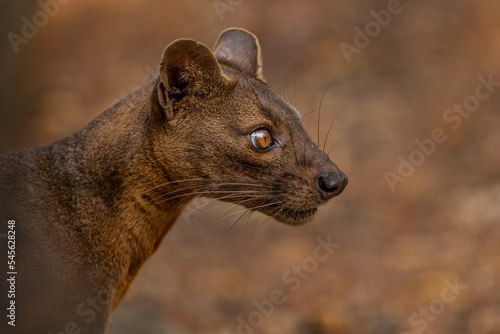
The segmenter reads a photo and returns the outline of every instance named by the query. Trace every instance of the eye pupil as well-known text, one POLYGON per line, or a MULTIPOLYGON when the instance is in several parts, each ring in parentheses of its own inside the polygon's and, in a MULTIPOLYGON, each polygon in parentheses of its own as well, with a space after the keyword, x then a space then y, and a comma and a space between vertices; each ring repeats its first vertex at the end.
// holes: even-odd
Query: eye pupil
POLYGON ((261 129, 254 131, 251 135, 251 140, 253 145, 257 148, 261 150, 265 150, 269 148, 271 146, 272 142, 272 137, 269 131, 265 129, 261 129))

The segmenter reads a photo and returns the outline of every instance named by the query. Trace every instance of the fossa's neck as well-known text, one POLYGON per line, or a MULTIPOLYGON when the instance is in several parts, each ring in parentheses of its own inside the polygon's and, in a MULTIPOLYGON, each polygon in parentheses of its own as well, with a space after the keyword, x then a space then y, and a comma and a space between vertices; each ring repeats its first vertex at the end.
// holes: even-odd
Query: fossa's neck
MULTIPOLYGON (((194 195, 190 195, 196 186, 187 181, 180 180, 179 165, 170 165, 167 160, 159 161, 157 149, 157 133, 167 129, 157 127, 163 112, 153 103, 155 96, 154 88, 157 80, 153 79, 152 82, 109 109, 79 132, 50 146, 48 150, 53 158, 51 168, 63 178, 70 178, 74 193, 70 195, 82 199, 92 198, 95 202, 90 210, 88 205, 80 205, 79 215, 84 216, 89 214, 100 217, 80 221, 84 229, 90 232, 85 234, 96 248, 94 252, 100 254, 107 266, 110 284, 116 286, 116 293, 112 304, 116 305, 125 293, 131 280, 145 261, 153 254, 166 234, 173 225, 185 206, 194 195)), ((173 146, 171 150, 173 156, 177 154, 175 144, 167 140, 162 143, 164 149, 169 152, 169 145, 173 146)))

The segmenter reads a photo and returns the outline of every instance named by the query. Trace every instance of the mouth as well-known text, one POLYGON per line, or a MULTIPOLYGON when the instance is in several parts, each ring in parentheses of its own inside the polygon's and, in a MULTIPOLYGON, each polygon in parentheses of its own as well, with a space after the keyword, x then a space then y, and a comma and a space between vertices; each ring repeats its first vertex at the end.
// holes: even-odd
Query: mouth
POLYGON ((316 203, 311 206, 305 208, 300 205, 296 205, 293 203, 285 203, 281 201, 277 201, 274 197, 270 198, 260 199, 257 201, 250 200, 244 196, 239 197, 233 197, 226 199, 221 199, 224 201, 239 204, 245 207, 251 211, 258 211, 279 222, 292 226, 300 226, 310 222, 318 210, 318 206, 322 203, 316 203))

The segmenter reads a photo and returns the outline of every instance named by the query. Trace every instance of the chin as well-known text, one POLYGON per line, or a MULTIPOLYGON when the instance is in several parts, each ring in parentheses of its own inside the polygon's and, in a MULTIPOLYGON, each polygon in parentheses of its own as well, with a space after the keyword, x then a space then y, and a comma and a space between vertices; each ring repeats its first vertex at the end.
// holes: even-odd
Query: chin
POLYGON ((284 207, 280 207, 279 209, 273 211, 275 212, 263 212, 267 215, 278 221, 287 225, 294 226, 300 226, 308 223, 312 221, 316 215, 317 207, 304 210, 300 209, 292 209, 284 207))

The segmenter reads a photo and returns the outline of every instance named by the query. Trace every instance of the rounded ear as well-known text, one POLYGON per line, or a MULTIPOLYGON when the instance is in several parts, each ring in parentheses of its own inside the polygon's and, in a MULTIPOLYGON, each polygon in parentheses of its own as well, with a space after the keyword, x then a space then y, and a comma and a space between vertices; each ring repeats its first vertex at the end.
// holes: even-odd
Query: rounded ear
POLYGON ((187 39, 179 39, 170 44, 164 51, 161 59, 159 72, 160 76, 160 81, 157 88, 159 101, 166 113, 168 121, 174 118, 173 104, 178 101, 189 95, 194 95, 203 96, 209 94, 213 87, 226 83, 228 79, 223 73, 216 59, 210 50, 204 45, 193 40, 187 39))
POLYGON ((247 30, 239 28, 230 28, 221 33, 214 47, 214 51, 215 57, 219 63, 227 65, 236 69, 248 75, 265 82, 262 72, 262 60, 260 46, 257 37, 247 30))

